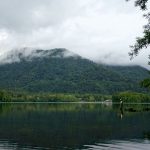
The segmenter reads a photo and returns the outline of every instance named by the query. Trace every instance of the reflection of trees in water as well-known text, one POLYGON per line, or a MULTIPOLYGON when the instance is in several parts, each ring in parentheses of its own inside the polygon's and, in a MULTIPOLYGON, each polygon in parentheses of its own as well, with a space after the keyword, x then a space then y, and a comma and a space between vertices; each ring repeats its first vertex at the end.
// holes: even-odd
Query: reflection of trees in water
POLYGON ((91 111, 108 110, 108 111, 112 110, 112 107, 104 105, 91 103, 90 104, 86 103, 45 103, 41 104, 29 103, 31 104, 26 103, 20 104, 22 103, 16 103, 18 104, 12 103, 2 103, 4 104, 0 104, 0 114, 4 114, 9 113, 7 114, 14 112, 20 113, 32 111, 33 112, 41 111, 39 112, 45 111, 43 112, 57 111, 61 112, 65 111, 69 112, 67 111, 77 112, 83 110, 91 111))
POLYGON ((75 148, 79 148, 84 145, 99 142, 102 140, 112 139, 141 138, 144 131, 150 131, 150 122, 149 113, 145 113, 141 118, 141 113, 132 113, 132 115, 126 116, 125 119, 120 120, 116 114, 116 111, 98 104, 52 104, 48 104, 36 105, 34 104, 28 105, 13 104, 8 107, 6 112, 3 107, 3 115, 0 115, 0 139, 5 139, 12 140, 22 145, 31 145, 43 147, 54 147, 61 146, 57 149, 61 149, 63 146, 75 148))
POLYGON ((123 104, 122 107, 119 103, 117 104, 113 104, 112 106, 113 110, 117 112, 119 117, 121 118, 119 119, 123 119, 124 116, 127 116, 125 117, 132 115, 134 114, 132 113, 139 113, 150 112, 150 105, 146 104, 123 104))
POLYGON ((144 131, 144 138, 149 139, 150 141, 150 131, 144 131))
POLYGON ((150 111, 150 105, 148 104, 141 104, 143 103, 139 104, 134 104, 130 103, 132 104, 124 104, 121 109, 120 104, 113 104, 113 109, 116 110, 121 110, 119 111, 123 110, 125 112, 143 112, 150 111))
POLYGON ((11 108, 12 104, 2 103, 0 103, 0 115, 4 115, 6 113, 11 111, 11 108))

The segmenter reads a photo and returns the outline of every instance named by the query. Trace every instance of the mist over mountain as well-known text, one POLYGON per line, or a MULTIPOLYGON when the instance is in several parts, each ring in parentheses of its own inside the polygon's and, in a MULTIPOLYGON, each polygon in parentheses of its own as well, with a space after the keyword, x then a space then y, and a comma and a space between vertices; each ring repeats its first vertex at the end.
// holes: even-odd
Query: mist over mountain
POLYGON ((95 61, 100 62, 107 64, 121 65, 137 64, 149 68, 148 63, 147 65, 148 60, 149 50, 142 53, 137 57, 133 60, 131 62, 127 53, 131 51, 129 45, 133 44, 135 40, 135 37, 139 36, 143 31, 142 25, 145 25, 145 20, 141 11, 138 11, 136 7, 134 7, 133 1, 128 2, 128 3, 124 0, 108 0, 110 1, 102 0, 59 0, 38 0, 34 1, 28 0, 16 0, 14 1, 6 0, 4 1, 0 1, 0 19, 0 54, 4 53, 12 49, 20 47, 37 47, 42 49, 46 49, 58 47, 63 47, 73 51, 74 52, 79 54, 84 57, 91 59, 95 61))
POLYGON ((145 78, 149 76, 148 70, 139 66, 113 66, 101 64, 98 64, 90 60, 84 58, 66 49, 53 49, 49 50, 35 49, 29 52, 25 47, 23 50, 15 50, 9 53, 2 58, 3 62, 0 66, 0 88, 2 89, 17 90, 33 92, 44 92, 67 93, 94 93, 111 94, 115 92, 123 91, 127 90, 138 91, 144 91, 144 89, 140 88, 139 82, 145 78))
POLYGON ((59 49, 59 48, 54 49, 46 50, 31 48, 25 47, 27 48, 15 49, 10 51, 6 53, 0 57, 0 63, 2 64, 18 62, 25 60, 23 61, 31 61, 35 59, 40 59, 44 57, 59 58, 65 58, 69 57, 80 58, 82 57, 80 56, 79 55, 72 52, 64 48, 59 49))

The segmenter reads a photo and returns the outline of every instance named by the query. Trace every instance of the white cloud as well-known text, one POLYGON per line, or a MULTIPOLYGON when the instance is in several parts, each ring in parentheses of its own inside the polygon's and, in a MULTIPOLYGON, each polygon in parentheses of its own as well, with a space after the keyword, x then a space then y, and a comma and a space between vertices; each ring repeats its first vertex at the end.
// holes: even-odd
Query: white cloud
POLYGON ((142 64, 146 65, 148 60, 147 58, 147 52, 144 54, 142 54, 132 62, 130 62, 128 54, 130 50, 129 45, 133 44, 136 36, 142 35, 142 27, 145 23, 145 22, 139 9, 135 8, 133 2, 125 2, 125 0, 108 0, 110 1, 102 0, 38 0, 34 1, 28 0, 4 0, 6 1, 0 0, 0 54, 8 50, 18 47, 29 47, 52 48, 59 47, 66 48, 84 56, 97 61, 106 63, 110 64, 122 64, 122 65, 135 63, 138 64, 142 64))

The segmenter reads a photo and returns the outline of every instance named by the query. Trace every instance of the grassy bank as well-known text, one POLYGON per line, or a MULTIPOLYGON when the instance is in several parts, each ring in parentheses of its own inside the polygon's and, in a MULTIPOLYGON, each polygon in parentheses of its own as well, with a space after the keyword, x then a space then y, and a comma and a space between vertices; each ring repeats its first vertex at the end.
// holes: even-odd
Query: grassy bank
POLYGON ((22 92, 18 92, 6 91, 2 90, 1 92, 0 90, 0 101, 3 102, 82 102, 99 102, 107 100, 107 99, 111 99, 111 97, 110 95, 94 94, 86 94, 70 93, 66 94, 62 93, 34 93, 22 92))
POLYGON ((8 91, 4 90, 0 90, 0 102, 102 102, 109 99, 112 99, 113 102, 120 102, 120 98, 124 103, 149 103, 150 101, 150 95, 141 93, 129 92, 128 91, 126 92, 116 93, 111 96, 111 95, 96 94, 90 93, 68 93, 43 93, 45 92, 38 93, 20 92, 8 91))
POLYGON ((150 101, 150 95, 141 93, 130 92, 126 91, 128 92, 123 92, 114 94, 112 97, 112 101, 115 102, 120 102, 120 98, 123 102, 128 103, 149 103, 150 101))

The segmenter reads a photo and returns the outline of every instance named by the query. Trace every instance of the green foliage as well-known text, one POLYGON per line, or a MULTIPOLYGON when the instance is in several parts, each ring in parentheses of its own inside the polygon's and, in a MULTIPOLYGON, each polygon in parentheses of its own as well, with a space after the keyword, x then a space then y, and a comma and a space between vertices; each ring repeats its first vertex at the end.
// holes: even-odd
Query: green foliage
POLYGON ((123 92, 115 94, 112 96, 112 101, 115 102, 120 102, 120 98, 123 102, 128 103, 145 103, 150 102, 150 95, 141 93, 129 92, 123 92))
POLYGON ((150 88, 150 78, 146 78, 148 79, 144 79, 141 83, 141 86, 146 88, 150 88))
MULTIPOLYGON (((3 89, 15 91, 41 92, 62 93, 92 93, 111 94, 120 91, 130 90, 137 91, 142 91, 145 89, 140 88, 139 81, 144 79, 144 78, 148 77, 148 71, 143 68, 138 66, 124 67, 119 67, 109 66, 97 64, 89 60, 78 57, 72 57, 62 58, 47 56, 48 57, 34 58, 29 61, 22 58, 20 62, 9 64, 5 64, 0 66, 0 88, 3 89)), ((56 49, 60 54, 61 50, 56 49)), ((44 52, 48 54, 48 51, 44 52)), ((39 52, 43 52, 42 50, 39 52)))
POLYGON ((11 93, 4 90, 1 90, 0 93, 0 102, 4 102, 11 101, 11 97, 12 97, 11 93))
MULTIPOLYGON (((62 93, 35 93, 19 92, 12 92, 12 93, 9 99, 7 97, 7 101, 11 99, 12 102, 99 102, 103 101, 107 99, 111 99, 111 96, 107 95, 95 94, 78 94, 62 93)), ((6 94, 5 95, 6 97, 6 94)))

